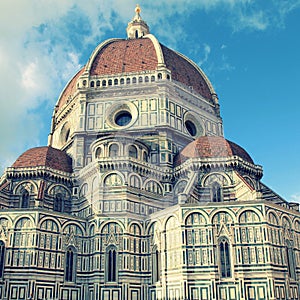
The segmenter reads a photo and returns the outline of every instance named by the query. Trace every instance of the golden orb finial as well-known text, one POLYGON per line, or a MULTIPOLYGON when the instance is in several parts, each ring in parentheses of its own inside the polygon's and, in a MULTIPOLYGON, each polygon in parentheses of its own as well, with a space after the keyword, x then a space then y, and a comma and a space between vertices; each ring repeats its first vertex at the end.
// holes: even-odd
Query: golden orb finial
POLYGON ((136 4, 135 12, 138 14, 140 14, 141 10, 140 6, 138 5, 140 4, 136 4))

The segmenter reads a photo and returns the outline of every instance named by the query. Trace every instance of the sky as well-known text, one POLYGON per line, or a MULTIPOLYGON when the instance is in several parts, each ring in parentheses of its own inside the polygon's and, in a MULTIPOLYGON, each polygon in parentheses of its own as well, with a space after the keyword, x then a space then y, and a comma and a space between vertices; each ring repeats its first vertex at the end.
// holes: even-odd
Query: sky
MULTIPOLYGON (((148 23, 151 33, 155 35, 161 43, 186 55, 199 65, 211 81, 219 97, 225 137, 246 149, 256 163, 263 166, 264 174, 262 181, 287 200, 300 202, 300 126, 299 122, 300 102, 300 0, 167 0, 141 0, 139 3, 142 9, 141 16, 148 23)), ((126 38, 126 25, 133 18, 136 1, 123 0, 0 0, 0 172, 10 165, 25 151, 30 148, 47 145, 47 139, 50 129, 52 112, 56 102, 65 85, 86 62, 96 46, 108 38, 126 38)))

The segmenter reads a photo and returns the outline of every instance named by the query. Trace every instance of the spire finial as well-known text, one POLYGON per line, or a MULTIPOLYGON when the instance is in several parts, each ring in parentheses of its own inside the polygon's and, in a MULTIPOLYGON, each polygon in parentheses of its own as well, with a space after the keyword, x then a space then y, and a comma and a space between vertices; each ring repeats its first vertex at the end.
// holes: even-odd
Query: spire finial
POLYGON ((136 4, 136 6, 135 10, 136 14, 140 14, 141 10, 140 5, 138 4, 136 4))
POLYGON ((142 19, 140 15, 141 9, 140 5, 138 4, 136 4, 135 13, 135 15, 132 21, 128 24, 127 31, 127 35, 129 39, 138 38, 140 38, 144 36, 145 35, 149 34, 149 28, 145 21, 143 20, 142 19))

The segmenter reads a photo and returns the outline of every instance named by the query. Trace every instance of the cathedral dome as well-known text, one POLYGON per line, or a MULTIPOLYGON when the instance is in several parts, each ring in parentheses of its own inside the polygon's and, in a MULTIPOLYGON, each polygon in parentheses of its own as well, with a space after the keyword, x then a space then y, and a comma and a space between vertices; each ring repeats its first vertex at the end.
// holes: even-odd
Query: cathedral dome
POLYGON ((25 152, 16 160, 12 166, 14 168, 40 167, 48 167, 56 170, 65 172, 72 173, 72 159, 65 152, 51 147, 46 146, 44 147, 38 147, 30 149, 25 152))
MULTIPOLYGON (((71 80, 67 85, 61 94, 57 103, 56 110, 60 110, 69 100, 75 97, 77 90, 89 88, 105 88, 116 85, 127 84, 126 80, 131 76, 141 75, 148 76, 147 81, 152 82, 151 75, 155 75, 155 81, 164 79, 179 83, 188 89, 198 94, 212 104, 216 104, 216 94, 209 80, 199 66, 185 56, 165 46, 158 41, 155 36, 149 33, 148 25, 140 18, 139 11, 135 17, 129 24, 127 29, 128 39, 110 39, 103 42, 95 49, 87 63, 71 80)), ((136 83, 140 83, 138 77, 136 83)))
POLYGON ((190 158, 225 158, 235 156, 237 156, 241 158, 245 161, 249 163, 254 164, 253 160, 247 152, 243 148, 236 144, 220 136, 202 136, 187 145, 177 156, 175 160, 175 164, 179 165, 184 162, 190 158))

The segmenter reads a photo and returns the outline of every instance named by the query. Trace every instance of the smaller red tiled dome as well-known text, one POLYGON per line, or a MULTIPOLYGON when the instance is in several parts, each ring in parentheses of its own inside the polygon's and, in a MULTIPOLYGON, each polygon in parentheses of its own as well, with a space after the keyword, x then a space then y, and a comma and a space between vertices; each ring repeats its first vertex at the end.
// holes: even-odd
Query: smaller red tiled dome
POLYGON ((46 146, 44 147, 38 147, 30 149, 25 152, 21 155, 19 157, 14 163, 12 167, 16 168, 35 167, 43 166, 51 168, 57 170, 65 172, 72 173, 72 160, 70 156, 65 152, 61 150, 46 146))
POLYGON ((179 153, 175 159, 175 164, 179 165, 190 158, 224 158, 233 156, 237 156, 241 158, 247 162, 254 164, 253 160, 247 152, 243 148, 232 142, 225 139, 225 138, 218 136, 203 136, 198 138, 194 141, 190 143, 179 153))

